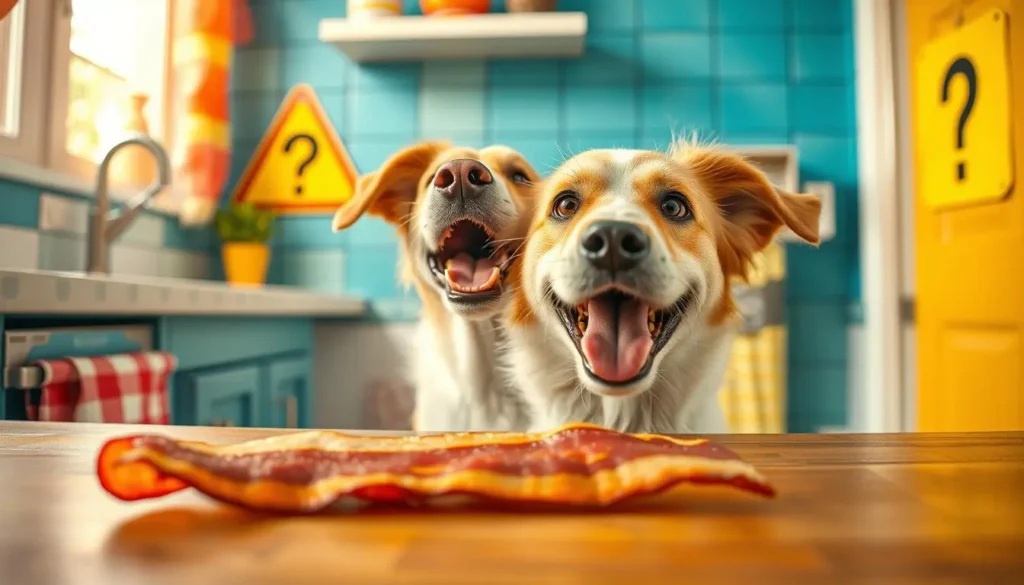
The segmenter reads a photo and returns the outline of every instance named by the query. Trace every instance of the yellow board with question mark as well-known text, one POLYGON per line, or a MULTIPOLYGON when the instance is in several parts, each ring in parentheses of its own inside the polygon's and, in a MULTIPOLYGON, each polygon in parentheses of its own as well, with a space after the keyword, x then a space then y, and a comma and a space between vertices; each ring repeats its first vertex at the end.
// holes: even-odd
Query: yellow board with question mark
POLYGON ((1011 84, 1008 40, 1009 28, 1007 13, 994 9, 927 44, 918 57, 916 103, 921 121, 915 140, 921 177, 915 177, 928 207, 935 211, 973 206, 998 201, 1008 196, 1013 184, 1011 84))
MULTIPOLYGON (((353 195, 357 177, 357 172, 344 146, 319 102, 312 87, 302 84, 293 87, 286 97, 253 154, 235 187, 232 200, 238 202, 249 202, 259 207, 272 209, 282 214, 319 213, 332 213, 353 195)), ((244 119, 234 123, 247 123, 244 119)))

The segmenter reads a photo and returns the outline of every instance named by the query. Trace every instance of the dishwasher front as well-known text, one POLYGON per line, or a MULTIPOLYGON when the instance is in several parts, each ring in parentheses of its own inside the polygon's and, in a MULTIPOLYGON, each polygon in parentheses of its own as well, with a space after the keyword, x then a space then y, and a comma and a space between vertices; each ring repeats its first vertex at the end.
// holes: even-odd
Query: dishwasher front
POLYGON ((4 332, 3 347, 3 418, 7 420, 27 420, 27 400, 37 406, 41 400, 44 375, 42 368, 33 364, 35 360, 74 357, 88 357, 121 353, 150 351, 153 346, 154 331, 152 325, 138 324, 41 329, 9 330, 4 332))

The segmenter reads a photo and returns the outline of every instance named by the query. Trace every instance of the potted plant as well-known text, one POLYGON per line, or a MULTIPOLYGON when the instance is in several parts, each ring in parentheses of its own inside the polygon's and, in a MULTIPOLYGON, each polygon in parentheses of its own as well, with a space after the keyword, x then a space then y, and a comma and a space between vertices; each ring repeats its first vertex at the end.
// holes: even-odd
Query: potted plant
POLYGON ((232 285, 245 286, 259 286, 265 283, 270 254, 268 242, 272 235, 274 222, 276 214, 272 211, 260 209, 248 203, 232 203, 225 208, 218 209, 215 216, 215 225, 222 244, 222 257, 226 280, 232 285))

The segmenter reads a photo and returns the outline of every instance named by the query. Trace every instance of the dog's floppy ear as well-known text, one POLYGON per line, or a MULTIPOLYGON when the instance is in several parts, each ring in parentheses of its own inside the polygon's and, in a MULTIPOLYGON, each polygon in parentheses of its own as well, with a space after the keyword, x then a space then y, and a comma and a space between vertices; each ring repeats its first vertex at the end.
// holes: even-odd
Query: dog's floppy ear
POLYGON ((417 183, 431 162, 442 152, 451 146, 445 142, 423 142, 399 151, 384 163, 380 169, 359 177, 353 197, 336 211, 333 220, 333 230, 337 231, 349 227, 365 213, 381 217, 392 224, 399 224, 410 212, 417 195, 417 183))
POLYGON ((733 271, 743 275, 753 256, 766 247, 783 227, 787 227, 798 236, 809 243, 816 245, 820 242, 819 229, 821 200, 815 195, 789 193, 774 186, 764 173, 737 155, 719 150, 698 148, 680 154, 708 191, 724 221, 718 244, 718 252, 724 266, 733 267, 733 271))

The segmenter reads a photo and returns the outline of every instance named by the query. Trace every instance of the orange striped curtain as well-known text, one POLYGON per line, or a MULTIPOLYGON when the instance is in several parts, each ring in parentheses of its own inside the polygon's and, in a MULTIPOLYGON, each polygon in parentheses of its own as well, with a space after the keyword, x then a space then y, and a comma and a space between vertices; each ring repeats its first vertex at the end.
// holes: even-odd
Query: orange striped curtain
POLYGON ((230 114, 230 76, 234 43, 247 43, 253 34, 246 0, 174 0, 173 74, 172 122, 174 127, 175 161, 175 183, 184 195, 179 217, 184 225, 203 225, 211 220, 229 176, 231 149, 230 114))

